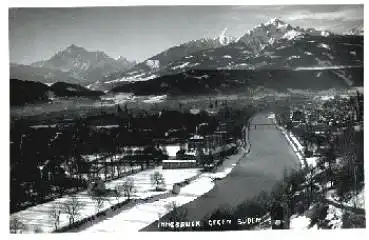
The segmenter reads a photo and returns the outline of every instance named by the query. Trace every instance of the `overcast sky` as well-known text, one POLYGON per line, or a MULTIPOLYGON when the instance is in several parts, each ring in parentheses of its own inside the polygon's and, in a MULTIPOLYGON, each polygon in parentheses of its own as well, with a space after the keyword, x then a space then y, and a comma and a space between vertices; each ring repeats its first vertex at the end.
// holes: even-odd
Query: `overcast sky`
POLYGON ((56 52, 65 48, 72 43, 90 50, 102 50, 112 57, 123 56, 131 60, 141 61, 154 55, 170 47, 187 41, 204 37, 217 37, 225 27, 229 28, 226 35, 239 37, 253 27, 274 17, 278 18, 294 26, 311 27, 339 32, 345 31, 353 27, 363 24, 363 5, 293 5, 285 6, 276 5, 272 6, 183 6, 119 7, 71 8, 35 8, 9 9, 9 18, 10 61, 26 64, 51 57, 56 52))

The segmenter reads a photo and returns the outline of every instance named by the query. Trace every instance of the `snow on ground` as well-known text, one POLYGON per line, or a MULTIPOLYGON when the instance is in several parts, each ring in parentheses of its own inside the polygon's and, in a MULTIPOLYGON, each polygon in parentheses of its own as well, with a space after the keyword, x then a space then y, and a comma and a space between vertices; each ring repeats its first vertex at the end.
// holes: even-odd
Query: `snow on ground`
POLYGON ((356 207, 365 209, 365 199, 364 188, 355 196, 354 196, 349 200, 345 202, 342 202, 346 205, 352 207, 356 204, 356 207))
POLYGON ((55 124, 51 124, 53 125, 33 125, 29 127, 35 129, 44 128, 55 128, 58 126, 55 124))
POLYGON ((350 207, 354 207, 356 203, 356 207, 358 208, 362 208, 365 209, 365 199, 364 188, 355 196, 353 196, 348 200, 342 202, 336 197, 335 196, 336 190, 332 190, 328 191, 326 195, 326 199, 327 199, 338 204, 342 204, 344 206, 350 207))
POLYGON ((291 132, 289 135, 291 139, 297 147, 298 150, 303 151, 304 148, 303 147, 297 139, 291 132))
POLYGON ((285 132, 282 133, 285 135, 285 136, 290 145, 298 158, 301 164, 302 167, 303 165, 304 167, 305 163, 303 159, 303 156, 299 150, 298 150, 294 144, 290 139, 290 135, 285 132))
POLYGON ((301 166, 305 166, 305 163, 304 158, 300 149, 301 149, 302 146, 298 141, 295 136, 291 133, 288 134, 286 130, 283 127, 279 126, 278 127, 282 132, 285 137, 295 153, 301 164, 301 166), (296 147, 295 145, 296 143, 296 147))
POLYGON ((130 100, 134 97, 133 94, 129 93, 117 93, 119 94, 110 95, 106 95, 101 97, 101 100, 105 101, 112 102, 115 104, 123 103, 130 100))
POLYGON ((162 96, 157 96, 149 97, 149 99, 143 100, 143 102, 148 103, 156 103, 161 102, 166 100, 167 96, 168 95, 160 95, 162 96))
POLYGON ((309 167, 311 167, 315 168, 317 166, 317 162, 319 158, 317 157, 311 157, 309 158, 305 158, 305 160, 306 160, 309 167))
POLYGON ((328 101, 334 99, 335 96, 331 95, 324 95, 326 96, 321 96, 320 99, 324 101, 328 101))
POLYGON ((210 76, 206 74, 205 75, 199 76, 194 76, 194 78, 199 79, 207 78, 210 76))
POLYGON ((322 36, 326 37, 330 35, 331 34, 327 31, 321 31, 321 36, 322 36))
MULTIPOLYGON (((153 187, 151 184, 150 178, 151 174, 157 171, 161 172, 164 177, 166 185, 165 187, 167 192, 171 191, 174 183, 178 183, 195 176, 200 173, 200 169, 163 169, 159 167, 157 168, 144 171, 128 176, 134 180, 136 191, 134 194, 133 198, 145 198, 164 193, 165 192, 160 192, 152 191, 153 187)), ((44 232, 51 232, 54 228, 53 224, 49 217, 49 210, 56 204, 62 204, 70 199, 70 196, 65 196, 49 202, 28 208, 22 211, 12 214, 11 217, 17 217, 25 224, 28 229, 23 232, 33 232, 36 227, 40 228, 44 232)), ((81 211, 80 216, 76 219, 81 219, 96 214, 95 201, 88 195, 87 191, 83 191, 74 195, 84 206, 81 211)), ((99 210, 104 210, 117 203, 116 197, 111 196, 105 198, 104 206, 99 210)), ((125 177, 108 182, 104 185, 109 189, 113 189, 118 185, 123 183, 127 177, 125 177)), ((60 216, 60 227, 67 225, 69 221, 67 214, 62 213, 60 216)), ((120 197, 120 202, 124 201, 126 197, 120 197)))
MULTIPOLYGON (((181 182, 196 175, 200 173, 200 169, 196 168, 182 169, 162 169, 161 167, 157 167, 157 168, 144 171, 138 173, 133 176, 129 176, 134 180, 136 191, 133 198, 145 198, 164 193, 160 192, 153 191, 153 186, 151 185, 151 181, 150 176, 156 171, 162 173, 165 180, 165 187, 167 191, 171 191, 175 183, 181 182)), ((106 188, 114 189, 114 187, 125 182, 126 177, 112 182, 106 183, 106 188)))
POLYGON ((351 65, 336 65, 334 66, 321 66, 305 67, 298 67, 294 69, 295 71, 304 70, 319 70, 334 69, 332 70, 338 69, 355 68, 359 66, 351 65))
POLYGON ((88 233, 107 232, 121 233, 132 232, 136 232, 150 224, 171 211, 169 207, 174 201, 178 207, 190 202, 211 190, 214 186, 213 179, 226 177, 231 171, 238 161, 241 158, 246 154, 245 150, 240 150, 240 152, 228 158, 221 167, 217 169, 216 173, 203 173, 198 178, 187 185, 181 188, 180 193, 176 196, 175 196, 149 203, 140 204, 130 209, 125 210, 112 218, 107 219, 92 226, 83 231, 88 233))
POLYGON ((329 205, 329 207, 327 211, 327 215, 325 219, 329 221, 329 224, 327 225, 332 225, 332 229, 340 229, 342 225, 342 219, 343 213, 342 209, 336 207, 332 205, 329 205))
POLYGON ((153 74, 145 77, 142 76, 146 73, 142 73, 142 74, 130 76, 125 77, 105 82, 106 84, 118 82, 130 82, 141 81, 145 81, 153 79, 157 77, 158 75, 153 74))
POLYGON ((308 229, 308 227, 311 221, 311 219, 305 216, 300 216, 293 215, 290 219, 290 229, 296 229, 301 230, 308 229))
POLYGON ((97 125, 96 128, 99 129, 108 129, 117 128, 121 125, 97 125))
POLYGON ((318 47, 323 48, 330 50, 330 47, 326 44, 322 43, 318 45, 318 47))
POLYGON ((293 55, 289 57, 288 56, 287 60, 298 59, 301 57, 299 56, 293 55))
POLYGON ((171 68, 174 70, 183 68, 190 64, 190 62, 186 62, 180 65, 174 66, 171 68))
POLYGON ((95 233, 102 232, 119 233, 136 232, 157 220, 162 216, 170 212, 170 208, 168 208, 174 201, 178 207, 194 200, 212 189, 214 185, 209 178, 201 177, 188 185, 182 188, 180 193, 177 196, 159 200, 151 203, 139 204, 129 209, 123 211, 119 214, 111 218, 98 223, 82 232, 87 233, 95 233))

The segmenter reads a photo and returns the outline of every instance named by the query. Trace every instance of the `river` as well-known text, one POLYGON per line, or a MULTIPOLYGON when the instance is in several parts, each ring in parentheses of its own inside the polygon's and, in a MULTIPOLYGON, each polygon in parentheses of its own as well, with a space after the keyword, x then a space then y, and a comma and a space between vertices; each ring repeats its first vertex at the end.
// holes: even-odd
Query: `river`
MULTIPOLYGON (((251 150, 249 154, 238 162, 238 163, 227 177, 217 182, 212 190, 193 201, 182 206, 187 212, 188 219, 195 220, 201 220, 216 210, 222 207, 235 207, 239 204, 258 195, 262 191, 270 192, 277 182, 283 178, 285 170, 299 169, 299 161, 280 130, 276 128, 273 123, 273 119, 269 118, 270 113, 258 113, 252 120, 249 134, 251 146, 251 150), (269 125, 257 125, 259 124, 271 124, 269 125)), ((151 230, 155 229, 157 225, 154 223, 142 230, 151 230)), ((166 220, 164 216, 160 221, 166 220)))

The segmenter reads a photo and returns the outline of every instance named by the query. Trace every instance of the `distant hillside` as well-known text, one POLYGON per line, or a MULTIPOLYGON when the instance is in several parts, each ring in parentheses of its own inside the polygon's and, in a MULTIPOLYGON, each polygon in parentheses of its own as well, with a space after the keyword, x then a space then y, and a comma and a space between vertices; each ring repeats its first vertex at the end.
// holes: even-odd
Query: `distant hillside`
POLYGON ((128 82, 112 89, 112 92, 132 92, 138 95, 155 95, 160 94, 181 95, 185 95, 209 93, 225 93, 231 91, 248 90, 262 87, 273 89, 284 92, 289 88, 296 89, 301 89, 322 90, 332 88, 346 88, 350 86, 361 86, 363 77, 363 67, 358 68, 338 69, 321 69, 314 70, 308 69, 295 71, 291 70, 270 69, 268 70, 191 70, 187 72, 172 75, 168 75, 147 81, 132 82, 128 82))
POLYGON ((97 97, 103 95, 104 95, 104 93, 100 91, 93 91, 81 86, 77 84, 73 84, 62 82, 58 82, 56 83, 55 83, 50 86, 50 90, 53 91, 56 96, 63 97, 81 96, 90 97, 97 97))
POLYGON ((79 80, 70 76, 67 72, 63 72, 59 70, 52 69, 46 68, 35 67, 27 65, 15 64, 11 63, 10 66, 10 78, 13 79, 27 79, 31 81, 40 82, 50 84, 57 82, 63 81, 64 82, 77 83, 79 80))
POLYGON ((18 80, 19 79, 10 79, 10 105, 13 106, 18 105, 22 105, 28 103, 38 103, 51 101, 51 97, 91 97, 95 98, 100 96, 105 93, 97 91, 92 91, 79 85, 60 82, 55 83, 50 86, 39 82, 18 80))
POLYGON ((49 100, 48 95, 49 87, 46 85, 38 82, 28 81, 24 81, 16 79, 11 79, 10 82, 10 105, 21 105, 27 103, 31 103, 46 102, 49 100))

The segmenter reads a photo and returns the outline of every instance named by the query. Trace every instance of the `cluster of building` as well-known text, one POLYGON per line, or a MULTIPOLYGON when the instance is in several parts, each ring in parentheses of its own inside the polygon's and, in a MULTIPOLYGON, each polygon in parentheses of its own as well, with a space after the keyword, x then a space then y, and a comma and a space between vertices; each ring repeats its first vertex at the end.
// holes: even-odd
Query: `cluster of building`
POLYGON ((342 96, 316 97, 307 103, 292 106, 290 110, 290 118, 292 125, 292 130, 300 139, 312 154, 319 155, 319 151, 325 148, 329 141, 338 135, 342 134, 343 130, 349 127, 353 127, 357 131, 363 131, 363 95, 358 92, 355 96, 342 96), (306 144, 307 140, 306 138, 307 131, 310 135, 314 135, 315 142, 319 142, 322 144, 306 144))
POLYGON ((214 167, 217 163, 221 161, 222 157, 228 153, 236 149, 236 141, 231 135, 229 129, 231 127, 231 123, 220 123, 213 133, 200 135, 198 129, 208 124, 206 123, 202 123, 197 126, 196 131, 192 136, 187 139, 179 141, 174 141, 169 144, 160 144, 160 147, 164 154, 168 156, 168 159, 162 160, 163 168, 186 168, 203 166, 201 167, 214 167))

